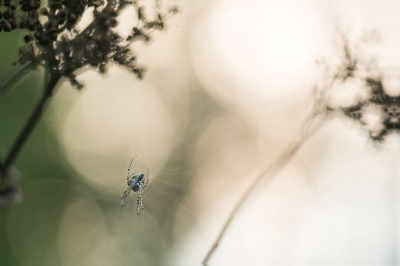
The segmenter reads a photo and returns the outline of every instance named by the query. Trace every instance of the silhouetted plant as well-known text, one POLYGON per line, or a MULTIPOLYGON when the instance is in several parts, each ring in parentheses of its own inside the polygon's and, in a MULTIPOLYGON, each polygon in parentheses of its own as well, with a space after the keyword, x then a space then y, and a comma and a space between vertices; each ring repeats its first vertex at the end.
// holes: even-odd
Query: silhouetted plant
MULTIPOLYGON (((10 168, 23 145, 37 123, 50 99, 53 94, 56 85, 62 77, 67 78, 73 86, 82 90, 83 84, 76 79, 75 71, 86 66, 91 66, 102 74, 106 73, 110 61, 129 69, 141 80, 145 70, 143 66, 137 65, 136 54, 132 47, 132 43, 140 41, 148 42, 152 31, 164 29, 166 20, 172 15, 177 14, 178 8, 172 5, 166 12, 161 12, 156 2, 157 13, 155 18, 149 19, 145 11, 145 7, 141 5, 139 1, 109 0, 105 2, 98 0, 83 0, 79 1, 67 0, 57 0, 49 1, 48 6, 40 8, 40 0, 21 0, 18 7, 13 0, 5 0, 0 3, 6 9, 0 13, 0 31, 8 32, 18 29, 23 29, 28 32, 24 37, 25 44, 18 48, 19 59, 14 64, 25 64, 42 65, 45 69, 45 88, 42 96, 27 122, 3 161, 0 161, 0 197, 12 197, 18 189, 9 182, 10 168), (118 18, 122 10, 131 4, 135 9, 138 22, 128 37, 124 39, 115 29, 119 22, 118 18), (84 12, 89 7, 93 7, 93 19, 87 27, 82 30, 77 29, 77 25, 84 12)), ((13 200, 7 200, 2 202, 9 202, 13 200)))
MULTIPOLYGON (((305 120, 301 125, 295 140, 288 150, 272 164, 260 170, 253 182, 244 193, 234 207, 203 261, 203 266, 208 264, 234 218, 236 217, 243 204, 256 190, 259 185, 270 184, 302 146, 307 139, 319 128, 330 114, 342 114, 365 126, 372 141, 377 142, 384 140, 384 136, 390 132, 400 130, 400 77, 391 77, 372 59, 366 54, 360 52, 356 45, 351 43, 344 34, 340 34, 341 44, 341 52, 339 64, 333 64, 323 60, 318 62, 324 66, 324 74, 321 84, 314 89, 314 97, 311 110, 305 120), (349 98, 348 102, 335 99, 335 93, 337 89, 358 89, 358 93, 349 98), (395 95, 388 95, 389 87, 394 87, 395 95)), ((349 90, 345 93, 352 94, 349 90)))

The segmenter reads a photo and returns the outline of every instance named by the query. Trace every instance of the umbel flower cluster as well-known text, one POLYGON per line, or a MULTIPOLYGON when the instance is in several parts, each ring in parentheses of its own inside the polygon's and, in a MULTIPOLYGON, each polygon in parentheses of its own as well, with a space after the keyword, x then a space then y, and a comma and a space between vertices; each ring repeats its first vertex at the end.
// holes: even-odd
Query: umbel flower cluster
POLYGON ((139 79, 143 77, 144 68, 137 64, 135 53, 132 49, 132 42, 139 41, 149 42, 150 38, 150 31, 163 29, 165 20, 172 14, 178 13, 178 9, 173 6, 163 13, 158 12, 154 19, 149 19, 146 15, 145 8, 136 1, 112 0, 105 2, 101 0, 54 0, 49 2, 47 7, 41 7, 40 0, 22 0, 17 4, 12 0, 3 0, 0 4, 5 8, 0 14, 0 29, 6 32, 16 29, 25 29, 27 33, 24 38, 25 45, 18 49, 19 56, 18 63, 23 64, 30 60, 37 65, 45 65, 52 75, 59 77, 63 76, 69 79, 72 85, 82 88, 82 84, 77 81, 74 71, 84 66, 89 65, 95 68, 102 73, 107 72, 107 64, 111 61, 126 67, 136 74, 139 79), (137 26, 132 29, 132 33, 126 38, 122 38, 115 28, 118 24, 118 17, 121 11, 129 5, 134 5, 138 22, 137 26), (85 11, 88 7, 93 7, 93 21, 84 29, 79 31, 76 26, 85 11))

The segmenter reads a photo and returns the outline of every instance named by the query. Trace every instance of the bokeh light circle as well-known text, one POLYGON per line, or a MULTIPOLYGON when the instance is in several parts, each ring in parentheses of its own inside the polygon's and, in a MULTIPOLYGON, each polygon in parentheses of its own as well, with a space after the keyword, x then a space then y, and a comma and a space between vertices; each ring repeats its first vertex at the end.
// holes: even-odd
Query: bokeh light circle
POLYGON ((280 99, 308 88, 315 79, 316 71, 315 62, 321 48, 327 40, 318 13, 305 3, 296 2, 260 1, 241 2, 223 1, 215 5, 198 20, 192 33, 191 54, 196 74, 209 92, 223 101, 240 105, 245 107, 251 106, 253 102, 280 99))
MULTIPOLYGON (((124 184, 121 178, 119 183, 117 179, 126 176, 129 163, 133 157, 142 156, 142 171, 152 162, 156 162, 160 168, 168 156, 172 145, 173 133, 170 116, 167 108, 156 92, 148 85, 142 84, 131 74, 116 68, 108 79, 98 79, 96 73, 90 72, 85 72, 85 82, 89 84, 71 107, 62 129, 61 138, 65 153, 70 163, 86 182, 96 187, 100 186, 106 191, 124 184)), ((157 171, 152 164, 152 171, 157 171)))

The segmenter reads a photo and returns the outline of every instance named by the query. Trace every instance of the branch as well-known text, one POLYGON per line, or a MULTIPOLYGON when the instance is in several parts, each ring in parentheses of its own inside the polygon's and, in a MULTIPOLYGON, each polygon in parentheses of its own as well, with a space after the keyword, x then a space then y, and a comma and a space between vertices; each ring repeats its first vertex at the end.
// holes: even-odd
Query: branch
POLYGON ((218 247, 227 230, 231 223, 250 196, 261 183, 261 181, 265 180, 264 184, 270 185, 277 175, 287 164, 293 157, 305 142, 320 126, 324 120, 326 112, 326 109, 321 112, 321 98, 315 102, 315 103, 309 116, 301 128, 298 138, 294 143, 275 163, 270 166, 268 166, 261 171, 250 186, 245 192, 236 204, 228 218, 224 224, 220 232, 207 254, 202 263, 202 265, 207 266, 214 253, 218 247), (320 115, 320 118, 315 125, 313 125, 317 115, 320 115))

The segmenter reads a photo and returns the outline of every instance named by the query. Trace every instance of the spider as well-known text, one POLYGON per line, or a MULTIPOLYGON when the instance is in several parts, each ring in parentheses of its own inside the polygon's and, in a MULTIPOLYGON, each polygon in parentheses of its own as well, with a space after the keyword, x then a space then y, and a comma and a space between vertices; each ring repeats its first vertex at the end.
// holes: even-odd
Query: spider
MULTIPOLYGON (((135 191, 133 192, 138 192, 137 199, 137 215, 140 215, 142 209, 144 211, 144 207, 142 199, 142 194, 143 190, 147 187, 150 175, 149 174, 149 170, 147 167, 147 178, 144 177, 146 176, 142 173, 133 173, 133 175, 130 175, 130 170, 134 160, 133 158, 129 166, 127 176, 127 180, 128 188, 122 193, 121 198, 121 207, 125 206, 129 201, 125 202, 126 199, 131 190, 135 191)), ((138 160, 134 161, 136 162, 135 169, 138 165, 138 160)))

